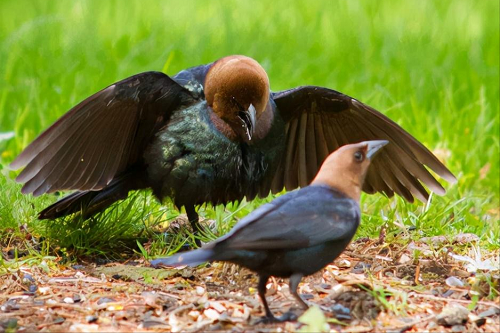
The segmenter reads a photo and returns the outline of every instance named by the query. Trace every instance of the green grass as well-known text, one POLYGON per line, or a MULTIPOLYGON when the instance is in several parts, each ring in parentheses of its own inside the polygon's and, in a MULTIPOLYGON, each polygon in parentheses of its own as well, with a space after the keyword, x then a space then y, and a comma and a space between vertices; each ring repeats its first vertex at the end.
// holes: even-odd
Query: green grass
MULTIPOLYGON (((258 60, 267 70, 274 91, 307 84, 330 87, 348 94, 378 109, 397 122, 431 149, 440 153, 459 180, 455 185, 445 185, 448 191, 445 197, 434 196, 429 205, 409 204, 398 198, 388 199, 378 195, 363 197, 363 221, 358 236, 377 236, 382 225, 392 232, 400 231, 401 225, 418 227, 414 237, 465 232, 477 233, 487 249, 500 248, 499 206, 499 4, 496 0, 474 1, 355 1, 284 1, 153 1, 20 1, 0 1, 0 133, 15 131, 14 138, 0 142, 0 231, 7 233, 26 223, 30 231, 63 248, 75 247, 80 253, 108 255, 123 246, 139 251, 134 238, 149 239, 149 226, 169 221, 177 215, 171 204, 159 205, 148 192, 143 192, 94 219, 84 222, 67 220, 48 223, 36 220, 36 213, 56 198, 52 194, 36 198, 19 194, 20 187, 11 180, 16 175, 5 166, 38 134, 75 104, 109 84, 141 71, 160 70, 172 75, 184 68, 209 62, 230 54, 245 54, 258 60)), ((201 216, 218 220, 217 235, 227 231, 231 224, 266 200, 202 209, 201 216)), ((149 249, 153 254, 177 249, 181 241, 178 237, 173 241, 154 236, 156 240, 149 249)))

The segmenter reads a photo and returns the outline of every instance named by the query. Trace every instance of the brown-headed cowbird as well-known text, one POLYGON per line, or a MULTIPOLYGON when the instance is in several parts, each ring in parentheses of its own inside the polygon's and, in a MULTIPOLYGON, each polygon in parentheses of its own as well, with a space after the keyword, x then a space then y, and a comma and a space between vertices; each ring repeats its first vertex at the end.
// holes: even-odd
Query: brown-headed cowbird
POLYGON ((345 144, 376 139, 386 139, 393 143, 374 164, 368 173, 363 190, 369 193, 382 192, 390 197, 396 193, 413 202, 414 196, 424 201, 429 197, 421 182, 439 195, 446 191, 427 170, 425 165, 451 183, 456 180, 447 168, 425 147, 395 123, 379 112, 346 95, 326 88, 307 86, 274 93, 270 92, 267 73, 255 60, 244 56, 229 56, 210 64, 184 70, 171 78, 161 72, 145 72, 115 83, 81 102, 64 115, 30 144, 10 165, 15 169, 26 166, 16 179, 23 184, 22 192, 37 195, 63 190, 77 190, 42 211, 38 218, 51 219, 82 211, 86 218, 126 197, 131 190, 150 188, 159 200, 169 196, 178 208, 184 206, 189 219, 196 231, 198 218, 195 206, 208 202, 214 204, 252 198, 308 185, 329 153, 345 144))
MULTIPOLYGON (((163 265, 167 266, 196 265, 206 261, 227 261, 246 267, 259 275, 258 292, 264 306, 267 321, 279 320, 274 317, 269 308, 265 297, 267 280, 271 276, 289 278, 290 291, 305 310, 308 306, 297 293, 297 286, 303 277, 315 273, 337 258, 350 242, 356 231, 360 221, 360 213, 359 200, 362 187, 372 156, 388 142, 386 140, 361 142, 357 144, 345 145, 330 155, 323 164, 311 185, 281 196, 269 203, 262 206, 238 222, 229 233, 200 249, 166 258, 153 260, 151 264, 156 267, 163 265)), ((286 314, 283 319, 290 318, 286 314)))

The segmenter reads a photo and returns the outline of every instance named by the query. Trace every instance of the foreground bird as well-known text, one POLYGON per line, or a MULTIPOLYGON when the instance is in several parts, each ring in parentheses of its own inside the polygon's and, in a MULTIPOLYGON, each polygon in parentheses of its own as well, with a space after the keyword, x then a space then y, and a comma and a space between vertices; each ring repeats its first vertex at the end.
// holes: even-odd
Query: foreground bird
POLYGON ((270 92, 267 73, 255 60, 244 56, 228 56, 213 63, 184 70, 171 78, 161 72, 145 72, 116 83, 84 100, 64 115, 30 144, 11 164, 13 170, 26 166, 15 180, 24 184, 22 192, 37 195, 63 190, 77 190, 39 213, 39 219, 52 219, 80 211, 88 217, 125 198, 131 190, 150 188, 159 200, 169 196, 177 207, 185 207, 188 218, 196 231, 198 218, 195 206, 208 202, 217 204, 274 193, 308 185, 329 153, 345 144, 375 139, 387 139, 393 143, 373 165, 368 174, 363 190, 369 193, 382 192, 391 197, 396 193, 413 203, 414 196, 423 201, 429 197, 421 182, 437 194, 443 195, 446 191, 427 170, 424 164, 449 182, 457 181, 451 172, 425 147, 395 123, 377 111, 344 94, 326 88, 307 86, 274 93, 270 92))
POLYGON ((269 308, 265 297, 267 280, 271 276, 289 278, 290 291, 305 310, 308 306, 297 293, 297 287, 303 277, 317 272, 338 257, 354 236, 360 221, 360 211, 359 202, 361 190, 372 156, 388 142, 386 140, 364 142, 343 146, 328 157, 321 167, 319 172, 310 185, 294 192, 290 192, 259 208, 244 218, 226 235, 200 249, 166 258, 153 260, 151 264, 156 267, 163 265, 167 266, 196 265, 206 261, 226 261, 238 264, 256 272, 259 276, 258 292, 265 309, 266 321, 290 320, 288 313, 280 319, 275 318, 269 308))

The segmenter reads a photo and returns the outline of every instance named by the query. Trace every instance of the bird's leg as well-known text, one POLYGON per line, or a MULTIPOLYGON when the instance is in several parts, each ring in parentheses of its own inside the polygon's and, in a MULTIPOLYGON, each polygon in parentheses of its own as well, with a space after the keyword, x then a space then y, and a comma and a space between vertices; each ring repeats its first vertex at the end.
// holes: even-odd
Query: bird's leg
POLYGON ((265 316, 256 322, 256 324, 264 323, 265 324, 295 320, 297 319, 295 315, 289 312, 278 318, 273 315, 268 305, 267 301, 265 297, 266 291, 266 286, 269 276, 259 276, 258 291, 259 296, 263 304, 265 311, 265 316))
POLYGON ((263 304, 265 310, 265 314, 266 314, 264 318, 274 319, 275 318, 271 311, 270 310, 265 296, 266 292, 266 285, 269 278, 269 276, 259 276, 258 289, 258 294, 263 304))
POLYGON ((259 277, 258 288, 258 294, 263 304, 265 311, 265 316, 260 319, 257 323, 257 324, 262 323, 269 323, 276 322, 278 318, 274 317, 274 316, 270 310, 265 296, 266 292, 266 285, 269 278, 269 276, 260 275, 259 277))
POLYGON ((298 286, 303 276, 302 274, 298 273, 291 275, 289 279, 289 288, 290 292, 299 303, 304 310, 308 310, 309 306, 300 296, 297 291, 298 286))
MULTIPOLYGON (((185 208, 187 216, 192 228, 195 235, 198 234, 200 230, 199 219, 198 213, 196 211, 194 206, 192 205, 186 205, 185 208)), ((198 247, 201 247, 201 241, 197 238, 195 238, 195 242, 198 247)))

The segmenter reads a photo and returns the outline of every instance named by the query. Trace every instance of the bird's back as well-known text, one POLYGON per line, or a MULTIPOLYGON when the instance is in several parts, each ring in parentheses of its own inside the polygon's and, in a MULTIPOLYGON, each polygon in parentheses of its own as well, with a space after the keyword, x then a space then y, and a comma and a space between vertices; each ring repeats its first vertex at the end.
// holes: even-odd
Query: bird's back
POLYGON ((246 267, 259 273, 283 277, 287 277, 294 273, 299 272, 305 275, 313 274, 333 261, 344 249, 352 238, 359 224, 360 215, 358 203, 337 191, 326 186, 311 186, 289 193, 262 207, 242 220, 229 234, 217 241, 213 244, 214 255, 213 260, 226 260, 246 267))

